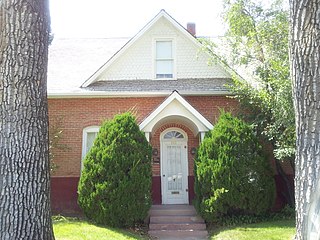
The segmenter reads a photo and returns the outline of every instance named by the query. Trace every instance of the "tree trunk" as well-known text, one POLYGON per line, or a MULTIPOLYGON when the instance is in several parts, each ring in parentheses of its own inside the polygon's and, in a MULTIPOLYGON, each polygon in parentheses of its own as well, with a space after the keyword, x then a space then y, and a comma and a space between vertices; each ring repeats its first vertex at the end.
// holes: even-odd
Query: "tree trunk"
POLYGON ((291 67, 294 89, 294 98, 296 121, 297 144, 296 161, 295 187, 296 205, 296 222, 297 228, 296 239, 320 239, 320 181, 319 177, 320 169, 320 64, 320 20, 319 16, 320 8, 320 4, 319 0, 290 0, 291 18, 291 67))
POLYGON ((0 112, 0 240, 30 239, 49 240, 54 239, 52 228, 50 204, 50 184, 48 152, 48 121, 47 110, 46 81, 48 54, 49 24, 50 20, 48 2, 44 0, 0 0, 0 97, 1 101, 0 112))

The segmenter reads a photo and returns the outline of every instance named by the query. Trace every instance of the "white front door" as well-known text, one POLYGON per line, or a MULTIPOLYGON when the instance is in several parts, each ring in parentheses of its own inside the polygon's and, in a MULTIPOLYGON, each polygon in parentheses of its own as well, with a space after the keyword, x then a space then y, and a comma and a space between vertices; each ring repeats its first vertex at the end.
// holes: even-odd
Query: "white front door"
POLYGON ((161 155, 162 195, 162 204, 188 204, 188 170, 187 147, 187 135, 180 130, 174 130, 170 129, 162 134, 161 141, 161 155))

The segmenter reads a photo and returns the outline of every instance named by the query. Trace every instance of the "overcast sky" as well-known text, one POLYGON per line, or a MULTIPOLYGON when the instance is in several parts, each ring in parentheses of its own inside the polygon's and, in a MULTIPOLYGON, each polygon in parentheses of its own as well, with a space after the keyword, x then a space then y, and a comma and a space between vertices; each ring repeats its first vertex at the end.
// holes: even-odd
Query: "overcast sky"
POLYGON ((196 0, 198 1, 188 0, 114 0, 110 1, 106 0, 50 0, 51 21, 52 31, 56 37, 61 37, 65 38, 74 37, 84 37, 88 38, 105 37, 132 37, 152 19, 161 9, 165 9, 169 14, 185 27, 188 21, 196 23, 196 28, 197 36, 216 36, 223 35, 225 27, 221 17, 222 7, 222 0, 196 0))

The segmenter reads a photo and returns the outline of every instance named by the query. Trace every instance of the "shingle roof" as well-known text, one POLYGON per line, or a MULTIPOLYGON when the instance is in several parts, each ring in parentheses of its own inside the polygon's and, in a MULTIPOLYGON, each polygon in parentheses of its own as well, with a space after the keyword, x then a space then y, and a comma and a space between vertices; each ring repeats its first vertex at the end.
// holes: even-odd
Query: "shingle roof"
POLYGON ((85 81, 118 51, 122 48, 129 39, 127 38, 114 38, 110 39, 54 39, 49 48, 48 83, 48 95, 58 95, 67 93, 71 95, 92 92, 137 92, 150 92, 167 93, 175 90, 180 92, 181 94, 189 92, 201 92, 202 94, 211 93, 224 93, 228 91, 224 85, 230 82, 230 79, 189 79, 167 80, 128 80, 102 81, 96 82, 85 88, 80 87, 85 81))
POLYGON ((201 92, 202 94, 209 93, 224 93, 229 92, 225 85, 231 83, 231 79, 222 79, 216 78, 214 79, 189 79, 167 80, 125 80, 103 81, 95 82, 85 89, 95 91, 102 91, 115 92, 124 91, 128 92, 132 91, 139 92, 167 92, 178 91, 180 94, 194 92, 201 92))
POLYGON ((195 94, 226 94, 228 91, 224 84, 230 83, 230 79, 223 78, 203 79, 189 79, 167 80, 130 80, 98 81, 85 88, 81 88, 81 85, 95 72, 113 56, 128 42, 129 38, 107 38, 105 39, 54 39, 49 48, 48 79, 48 95, 54 96, 65 95, 90 95, 90 93, 97 94, 104 92, 120 94, 119 93, 150 93, 166 94, 175 90, 182 94, 192 93, 195 94))
POLYGON ((82 91, 80 87, 86 80, 121 48, 130 38, 111 38, 109 39, 54 39, 52 43, 49 47, 48 76, 48 93, 71 92, 80 92, 82 91))

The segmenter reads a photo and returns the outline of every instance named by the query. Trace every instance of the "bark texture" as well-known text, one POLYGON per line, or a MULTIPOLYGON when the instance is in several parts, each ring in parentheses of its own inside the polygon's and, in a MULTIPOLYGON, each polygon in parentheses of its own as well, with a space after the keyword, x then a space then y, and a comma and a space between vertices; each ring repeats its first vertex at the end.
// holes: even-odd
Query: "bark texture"
POLYGON ((49 10, 47 0, 0 0, 0 97, 1 101, 0 112, 0 240, 33 239, 41 240, 54 239, 52 229, 50 205, 50 188, 48 149, 48 119, 47 112, 46 79, 48 55, 49 25, 49 10))
POLYGON ((297 230, 296 239, 309 239, 316 240, 320 239, 320 182, 319 178, 320 170, 320 64, 320 0, 291 0, 290 3, 292 25, 291 32, 291 67, 294 89, 294 98, 296 121, 297 144, 296 161, 295 195, 296 199, 296 220, 297 230))

